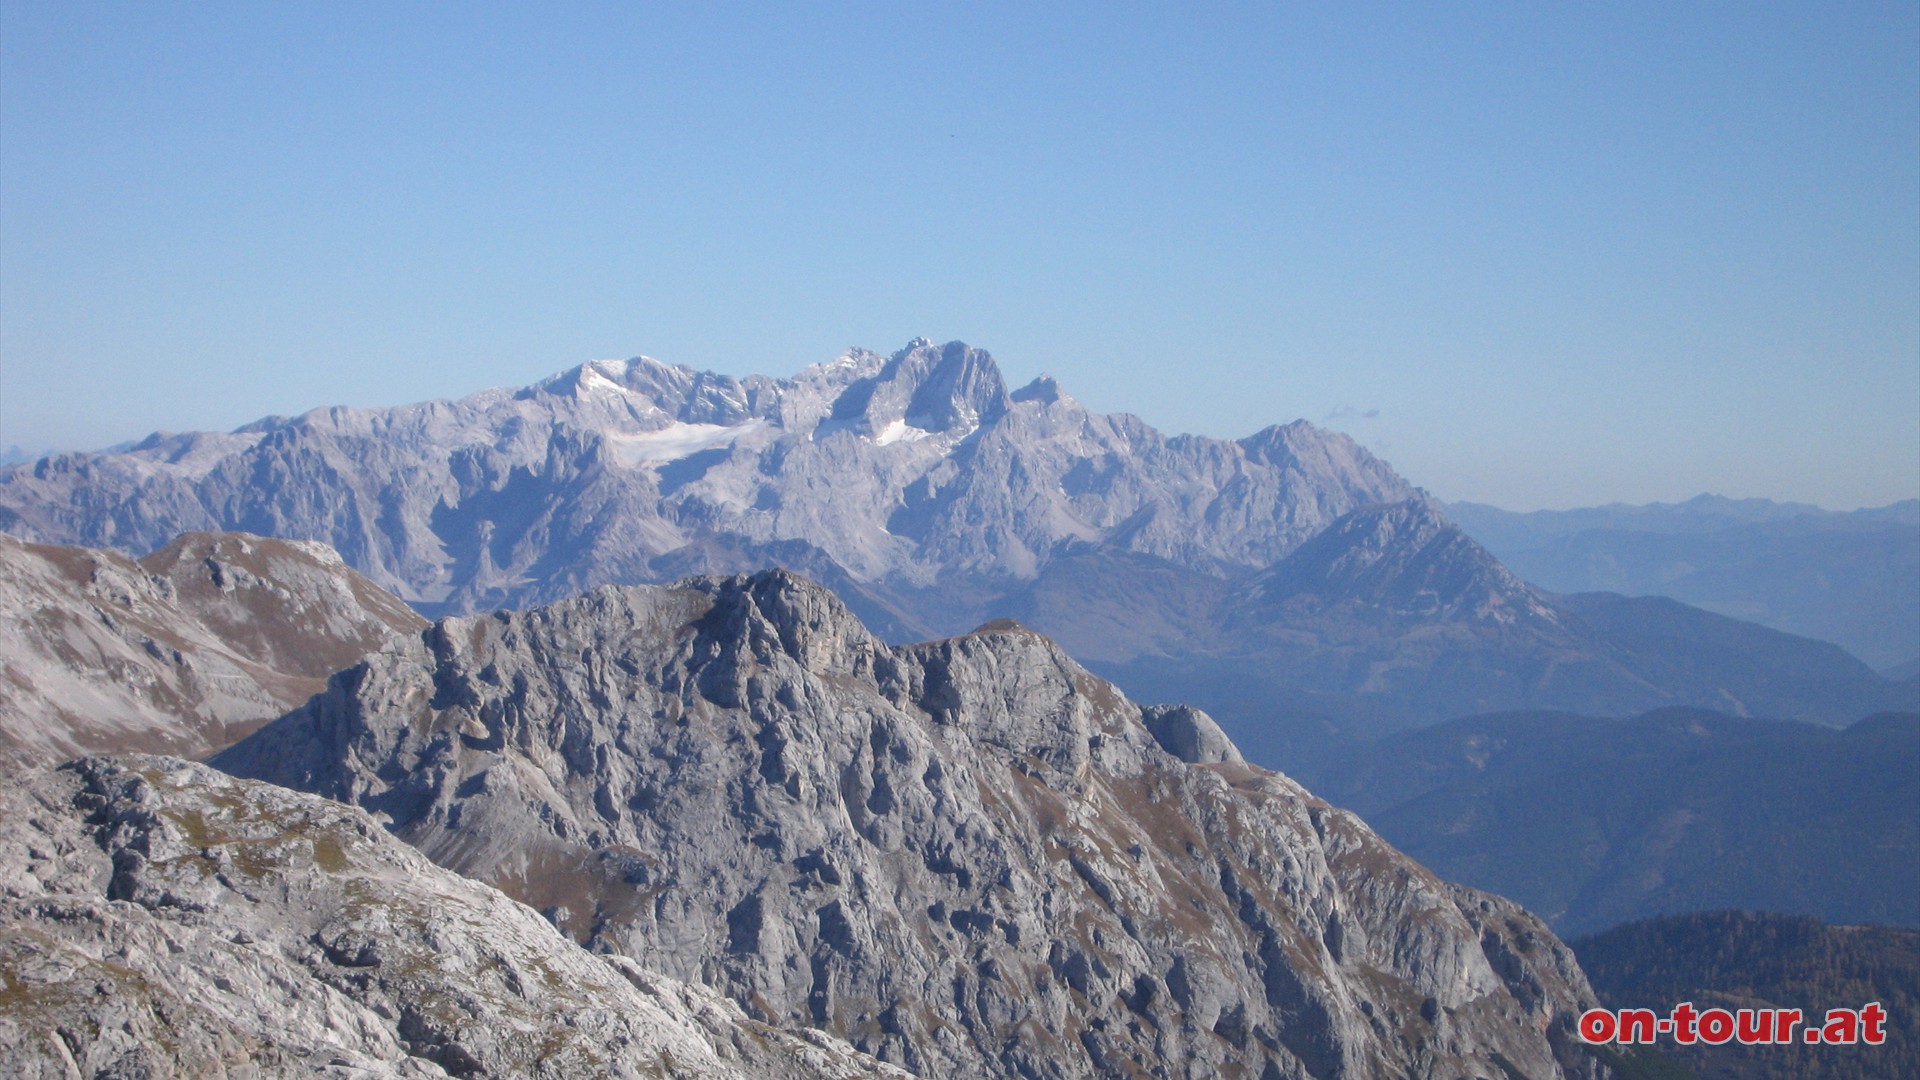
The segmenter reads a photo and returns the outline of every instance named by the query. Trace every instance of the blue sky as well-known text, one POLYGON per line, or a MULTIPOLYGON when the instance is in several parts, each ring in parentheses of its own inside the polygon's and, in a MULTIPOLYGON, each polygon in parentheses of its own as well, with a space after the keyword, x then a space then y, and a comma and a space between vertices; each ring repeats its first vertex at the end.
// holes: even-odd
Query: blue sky
POLYGON ((717 371, 786 374, 856 344, 888 351, 919 335, 988 347, 1016 384, 1046 370, 1094 408, 1137 413, 1164 430, 1236 436, 1298 416, 1350 431, 1438 496, 1526 508, 1681 499, 1704 490, 1853 507, 1920 495, 1920 8, 1913 4, 1233 5, 759 5, 59 4, 0 0, 0 446, 94 448, 162 429, 220 428, 325 404, 388 404, 524 383, 582 360, 643 354, 717 371))

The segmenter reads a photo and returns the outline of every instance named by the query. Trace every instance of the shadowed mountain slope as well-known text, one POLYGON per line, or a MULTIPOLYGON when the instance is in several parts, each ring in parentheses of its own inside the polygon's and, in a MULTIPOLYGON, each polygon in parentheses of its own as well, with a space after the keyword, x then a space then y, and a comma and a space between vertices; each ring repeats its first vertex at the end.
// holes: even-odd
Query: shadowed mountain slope
POLYGON ((1275 565, 1231 587, 1217 587, 1173 569, 1104 559, 1105 580, 1098 587, 1055 588, 1047 575, 1024 592, 1035 626, 1063 626, 1062 644, 1134 694, 1192 701, 1214 713, 1253 760, 1310 768, 1343 738, 1376 736, 1467 713, 1522 709, 1553 709, 1622 716, 1675 705, 1841 725, 1875 710, 1920 708, 1915 684, 1894 684, 1839 648, 1655 598, 1551 595, 1522 582, 1423 498, 1354 510, 1275 565), (1129 623, 1100 604, 1107 595, 1126 598, 1147 616, 1129 623))
POLYGON ((1591 932, 1629 919, 1734 906, 1811 915, 1835 922, 1888 922, 1920 926, 1920 715, 1882 713, 1843 730, 1674 708, 1619 722, 1563 713, 1519 713, 1467 718, 1355 747, 1302 775, 1326 798, 1362 813, 1389 840, 1444 875, 1517 898, 1567 933, 1591 932))

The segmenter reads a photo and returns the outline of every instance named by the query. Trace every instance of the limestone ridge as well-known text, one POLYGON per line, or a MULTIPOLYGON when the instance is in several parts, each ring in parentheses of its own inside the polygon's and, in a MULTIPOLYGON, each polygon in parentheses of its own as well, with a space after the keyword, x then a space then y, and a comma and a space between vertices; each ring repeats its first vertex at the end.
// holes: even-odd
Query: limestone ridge
MULTIPOLYGON (((969 574, 991 584, 1030 580, 1063 545, 1099 542, 1211 574, 1247 572, 1272 564, 1347 510, 1411 495, 1408 484, 1346 437, 1298 422, 1237 441, 1163 435, 1132 416, 1094 414, 1046 379, 1010 396, 990 355, 962 344, 919 341, 888 357, 858 349, 787 379, 707 374, 646 359, 590 362, 525 388, 386 409, 327 408, 218 433, 155 436, 119 452, 62 455, 0 470, 0 528, 26 539, 152 551, 183 530, 233 529, 326 541, 372 579, 411 602, 455 613, 554 600, 598 584, 662 581, 693 570, 799 566, 831 582, 911 590, 969 574)), ((914 621, 923 631, 942 622, 921 612, 914 621)))
POLYGON ((592 956, 499 892, 433 865, 356 809, 167 758, 89 759, 27 775, 0 792, 0 1071, 16 1077, 139 1076, 653 1077, 842 1080, 900 1074, 816 1031, 792 1034, 752 1021, 714 992, 658 976, 626 958, 592 956))
POLYGON ((324 687, 326 678, 398 634, 418 632, 426 623, 403 603, 348 567, 324 545, 239 534, 187 534, 138 561, 110 551, 30 544, 0 534, 0 759, 15 764, 49 764, 87 752, 159 751, 198 756, 228 745, 260 723, 284 713, 324 687))
POLYGON ((214 759, 218 767, 360 804, 440 864, 503 888, 588 945, 721 990, 767 1024, 816 1026, 925 1077, 1084 1077, 1141 1074, 1314 1077, 1605 1074, 1571 1042, 1571 1021, 1592 997, 1570 954, 1539 921, 1507 901, 1444 883, 1284 777, 1246 765, 1203 712, 1138 707, 1031 631, 1007 622, 925 645, 891 647, 872 636, 829 591, 777 571, 651 587, 608 587, 536 610, 443 620, 334 677, 327 692, 214 759))

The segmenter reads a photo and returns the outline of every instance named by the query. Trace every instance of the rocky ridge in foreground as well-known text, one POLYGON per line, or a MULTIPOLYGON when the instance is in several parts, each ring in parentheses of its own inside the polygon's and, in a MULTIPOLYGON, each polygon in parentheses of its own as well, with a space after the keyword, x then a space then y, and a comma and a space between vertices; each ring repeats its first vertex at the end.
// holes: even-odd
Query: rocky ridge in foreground
POLYGON ((15 1077, 656 1077, 833 1080, 904 1076, 818 1032, 787 1033, 753 1021, 714 992, 655 975, 625 957, 595 957, 565 939, 536 914, 494 890, 434 866, 356 809, 167 758, 85 759, 0 789, 0 1071, 15 1077))
POLYGON ((609 587, 534 611, 445 620, 336 676, 326 693, 214 759, 219 767, 358 803, 441 864, 491 883, 539 909, 577 940, 723 991, 765 1023, 820 1027, 925 1077, 1297 1077, 1603 1076, 1572 1038, 1572 1020, 1594 999, 1568 950, 1537 920, 1507 900, 1444 883, 1287 778, 1247 765, 1202 712, 1135 705, 1036 634, 1009 623, 931 644, 887 647, 825 590, 781 571, 655 587, 609 587))

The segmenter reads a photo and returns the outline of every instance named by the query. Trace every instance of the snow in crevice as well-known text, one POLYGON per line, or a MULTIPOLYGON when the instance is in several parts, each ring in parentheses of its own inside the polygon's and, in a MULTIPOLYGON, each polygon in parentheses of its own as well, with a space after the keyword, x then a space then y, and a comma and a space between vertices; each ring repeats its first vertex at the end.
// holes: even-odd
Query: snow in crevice
POLYGON ((759 431, 769 426, 765 420, 756 418, 740 424, 726 425, 703 423, 675 423, 658 430, 634 434, 609 433, 606 437, 612 444, 620 461, 629 466, 649 465, 682 459, 698 452, 730 446, 740 438, 759 431))
POLYGON ((914 442, 928 437, 933 433, 925 429, 908 424, 905 420, 893 420, 886 425, 871 439, 875 444, 884 446, 899 442, 914 442))
POLYGON ((577 384, 580 395, 592 393, 610 393, 623 397, 629 396, 631 392, 628 388, 616 382, 600 371, 596 361, 581 366, 577 384))

